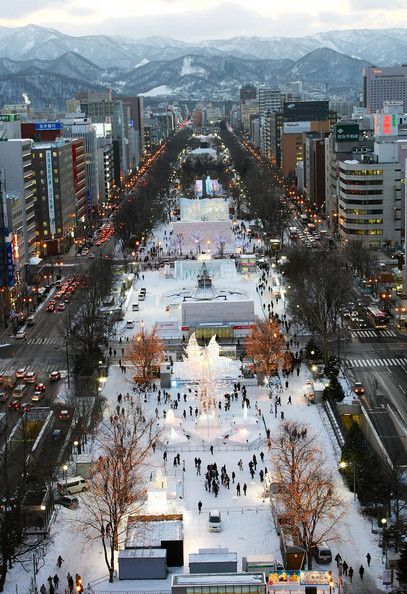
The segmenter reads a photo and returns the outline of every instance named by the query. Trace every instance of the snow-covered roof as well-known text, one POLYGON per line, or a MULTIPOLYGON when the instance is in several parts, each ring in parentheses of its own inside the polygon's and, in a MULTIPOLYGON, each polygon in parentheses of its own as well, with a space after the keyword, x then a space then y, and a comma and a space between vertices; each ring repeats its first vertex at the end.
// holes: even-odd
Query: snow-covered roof
POLYGON ((166 554, 167 554, 165 549, 159 549, 144 548, 140 549, 126 549, 119 552, 119 559, 127 558, 131 559, 136 558, 166 558, 166 554))
POLYGON ((134 521, 128 525, 127 529, 126 544, 126 548, 160 547, 163 541, 179 541, 183 539, 183 529, 181 520, 164 520, 160 521, 134 521))
POLYGON ((265 584, 265 579, 264 574, 252 573, 226 573, 222 574, 194 574, 174 576, 173 581, 173 585, 194 586, 205 585, 209 583, 220 585, 249 585, 254 584, 261 585, 265 584))
POLYGON ((217 553, 216 551, 211 553, 197 553, 189 555, 189 563, 215 562, 237 562, 237 554, 232 552, 221 552, 217 553))

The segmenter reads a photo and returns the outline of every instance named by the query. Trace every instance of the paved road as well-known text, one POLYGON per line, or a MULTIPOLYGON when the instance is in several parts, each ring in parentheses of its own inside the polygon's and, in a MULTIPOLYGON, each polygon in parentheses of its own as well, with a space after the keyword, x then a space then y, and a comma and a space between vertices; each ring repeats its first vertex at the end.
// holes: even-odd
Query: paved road
POLYGON ((381 438, 390 458, 394 464, 407 465, 407 340, 392 329, 384 330, 367 329, 351 331, 351 341, 345 341, 341 343, 341 350, 348 376, 354 381, 361 381, 365 387, 365 396, 363 402, 371 420, 381 438), (387 405, 391 408, 401 424, 396 428, 394 419, 388 410, 387 405), (400 431, 402 431, 405 426, 406 437, 400 437, 400 431))

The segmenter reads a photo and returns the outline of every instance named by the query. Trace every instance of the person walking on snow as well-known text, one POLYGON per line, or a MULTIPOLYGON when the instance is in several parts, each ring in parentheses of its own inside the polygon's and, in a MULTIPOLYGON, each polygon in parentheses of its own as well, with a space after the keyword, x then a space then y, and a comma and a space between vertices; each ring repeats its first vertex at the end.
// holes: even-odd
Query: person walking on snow
POLYGON ((58 568, 61 568, 62 564, 63 560, 64 561, 62 557, 61 556, 60 554, 57 559, 57 564, 58 568))
POLYGON ((247 487, 246 482, 245 484, 244 482, 243 489, 244 494, 246 497, 247 487))
POLYGON ((202 506, 202 501, 199 500, 198 503, 198 513, 201 514, 202 506))
POLYGON ((354 571, 352 567, 353 566, 350 566, 348 571, 348 575, 350 582, 351 584, 352 582, 354 571))
POLYGON ((359 569, 359 574, 362 581, 363 581, 364 571, 365 571, 363 565, 361 565, 359 569))
POLYGON ((370 567, 371 560, 371 556, 370 553, 367 553, 366 557, 367 561, 368 567, 370 567))
POLYGON ((241 492, 240 483, 237 483, 236 488, 237 496, 240 496, 241 494, 241 492))

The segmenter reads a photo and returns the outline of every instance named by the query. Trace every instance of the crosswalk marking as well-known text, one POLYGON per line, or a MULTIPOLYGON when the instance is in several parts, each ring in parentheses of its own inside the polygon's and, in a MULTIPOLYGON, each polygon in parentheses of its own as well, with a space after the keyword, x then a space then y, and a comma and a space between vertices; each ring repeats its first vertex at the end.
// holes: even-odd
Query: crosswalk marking
POLYGON ((407 365, 407 358, 382 358, 380 359, 346 359, 348 366, 353 367, 382 367, 400 365, 407 365))
POLYGON ((375 338, 383 336, 384 337, 397 337, 397 335, 395 331, 389 330, 385 331, 369 330, 355 330, 351 331, 352 336, 359 337, 366 337, 375 338))
POLYGON ((34 371, 41 375, 50 373, 51 371, 55 371, 57 370, 61 372, 61 376, 64 377, 66 374, 66 370, 59 368, 58 364, 52 363, 48 364, 44 364, 40 363, 34 367, 29 363, 24 364, 24 362, 16 363, 15 360, 11 361, 8 365, 6 360, 0 360, 0 370, 9 373, 15 373, 17 370, 26 366, 26 372, 30 371, 34 371))
MULTIPOLYGON (((29 345, 35 344, 54 345, 62 346, 63 342, 61 338, 43 337, 37 337, 35 338, 29 338, 26 340, 18 340, 14 342, 14 344, 29 345)), ((0 343, 3 344, 10 344, 6 342, 4 343, 0 343)))

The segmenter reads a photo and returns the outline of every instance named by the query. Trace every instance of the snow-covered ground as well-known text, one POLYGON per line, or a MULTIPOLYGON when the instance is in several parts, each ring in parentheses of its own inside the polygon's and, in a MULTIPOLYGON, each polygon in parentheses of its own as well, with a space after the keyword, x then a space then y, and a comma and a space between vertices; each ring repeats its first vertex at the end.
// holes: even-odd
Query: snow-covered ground
MULTIPOLYGON (((365 581, 375 589, 380 583, 383 568, 377 535, 372 535, 370 522, 362 517, 358 504, 346 488, 338 471, 339 451, 321 405, 308 405, 304 396, 304 385, 310 375, 304 364, 299 373, 290 376, 288 388, 281 394, 282 404, 276 415, 266 387, 247 386, 247 395, 252 407, 244 413, 240 399, 232 402, 230 411, 219 410, 220 431, 235 436, 235 440, 215 440, 213 455, 208 448, 210 443, 196 436, 195 409, 198 405, 193 390, 182 384, 170 390, 173 403, 180 392, 179 407, 170 413, 170 403, 158 402, 157 392, 150 391, 143 405, 148 414, 157 418, 158 427, 166 434, 173 428, 172 438, 175 442, 158 447, 152 457, 152 465, 168 481, 168 490, 180 479, 183 486, 181 496, 167 501, 168 510, 181 512, 184 518, 185 572, 188 566, 188 555, 206 547, 227 547, 238 555, 239 567, 243 556, 254 554, 272 555, 281 561, 278 539, 259 475, 260 470, 271 472, 273 464, 265 442, 265 428, 261 414, 272 435, 278 431, 282 410, 286 420, 294 420, 306 424, 317 437, 319 446, 328 465, 334 474, 337 487, 346 505, 347 513, 337 527, 339 541, 330 544, 334 557, 338 551, 355 572, 354 582, 359 582, 358 569, 362 563, 366 568, 365 581), (218 498, 204 488, 206 466, 215 461, 219 468, 225 464, 230 477, 234 471, 236 476, 229 489, 221 485, 218 498), (208 510, 215 507, 221 511, 223 526, 221 534, 209 532, 207 525, 208 510), (248 465, 255 453, 258 461, 255 477, 251 479, 248 465), (190 440, 181 439, 176 443, 176 431, 183 428, 192 436, 190 440), (202 461, 202 475, 197 475, 194 460, 198 456, 202 461), (174 466, 173 461, 176 453, 180 453, 181 466, 174 466), (366 555, 369 551, 373 564, 367 569, 366 555), (251 442, 260 439, 262 444, 250 450, 251 442), (198 514, 198 501, 203 501, 202 513, 198 514), (242 491, 240 497, 235 488, 239 481, 242 491), (164 448, 169 456, 165 465, 163 458, 164 448), (164 419, 164 409, 170 418, 170 423, 164 419), (247 495, 243 493, 243 484, 247 484, 247 495), (249 443, 239 438, 247 435, 249 443), (241 458, 244 470, 237 465, 241 458), (265 459, 261 463, 261 451, 265 459)), ((66 572, 81 574, 85 585, 90 582, 96 592, 131 591, 168 590, 168 583, 117 582, 112 586, 107 583, 107 574, 101 543, 97 540, 87 542, 77 525, 85 509, 80 506, 77 510, 58 509, 51 531, 51 541, 37 579, 38 589, 50 575, 59 574, 61 581, 59 592, 66 588, 66 572), (62 570, 57 570, 56 561, 60 553, 64 559, 62 570)), ((127 294, 125 320, 118 325, 118 333, 125 349, 126 340, 138 332, 141 322, 149 329, 157 322, 179 319, 179 310, 172 308, 168 311, 169 295, 191 285, 187 281, 168 278, 160 271, 144 272, 127 294), (140 312, 131 311, 140 287, 146 287, 146 300, 140 303, 140 312), (125 328, 128 320, 134 321, 134 328, 125 328)), ((125 374, 117 364, 112 364, 102 393, 106 400, 105 420, 115 413, 118 393, 131 396, 120 405, 128 408, 136 404, 138 396, 132 392, 134 371, 128 366, 125 374)), ((230 290, 237 284, 254 302, 256 315, 263 317, 274 291, 266 289, 263 297, 256 289, 259 277, 257 273, 237 279, 224 277, 219 283, 230 290)), ((6 592, 29 592, 32 568, 30 563, 27 572, 19 565, 9 572, 6 584, 6 592)), ((268 282, 276 290, 284 283, 273 269, 268 282)), ((222 394, 233 391, 233 386, 224 382, 218 386, 217 398, 222 401, 222 394)), ((277 301, 274 297, 274 312, 285 314, 285 296, 277 301)), ((165 242, 168 238, 161 228, 154 241, 165 242)))
MULTIPOLYGON (((184 515, 185 547, 185 559, 200 548, 226 546, 238 555, 240 567, 242 555, 267 553, 281 559, 278 538, 273 527, 268 506, 262 495, 262 484, 259 479, 259 470, 266 467, 271 470, 272 464, 265 445, 255 450, 241 449, 240 445, 215 446, 213 457, 208 449, 201 449, 198 440, 168 450, 167 468, 163 467, 163 450, 157 448, 153 458, 153 465, 172 476, 176 472, 184 481, 184 496, 174 504, 184 515), (204 468, 215 460, 220 468, 225 463, 230 476, 233 470, 236 475, 235 484, 231 484, 229 490, 221 486, 218 498, 204 490, 204 468), (207 526, 207 512, 213 507, 221 509, 224 530, 219 534, 209 532, 207 526), (248 466, 254 452, 260 462, 260 448, 265 453, 264 464, 259 464, 255 478, 251 481, 248 466), (181 467, 173 468, 173 459, 178 451, 185 464, 185 472, 181 467), (194 462, 196 456, 201 457, 203 474, 197 477, 194 462), (237 496, 235 485, 247 483, 247 495, 237 496), (197 504, 200 499, 203 504, 202 515, 198 514, 197 504), (243 472, 238 469, 238 460, 243 459, 243 472)), ((308 425, 318 436, 319 445, 336 477, 337 486, 347 506, 348 512, 338 527, 341 542, 331 544, 334 556, 338 550, 357 574, 360 563, 366 567, 365 579, 371 575, 376 581, 382 574, 381 552, 377 542, 378 537, 372 534, 370 522, 362 517, 357 503, 344 485, 341 477, 337 471, 339 455, 327 421, 319 405, 307 406, 303 395, 305 382, 310 375, 304 365, 299 376, 291 376, 288 389, 282 395, 282 408, 286 419, 299 421, 308 425), (369 551, 372 556, 372 567, 367 569, 365 556, 369 551), (292 405, 287 404, 289 394, 292 396, 292 405)), ((107 575, 100 544, 97 540, 87 544, 74 521, 83 513, 80 506, 76 512, 60 508, 52 528, 52 541, 48 548, 45 564, 36 579, 39 586, 57 571, 56 560, 60 553, 65 560, 60 576, 63 584, 66 573, 81 573, 86 584, 107 575)), ((165 294, 176 286, 181 286, 183 282, 165 278, 158 272, 146 272, 137 285, 147 287, 147 297, 141 312, 132 312, 132 298, 128 299, 127 320, 144 321, 147 327, 158 321, 168 319, 168 314, 165 310, 165 294)), ((259 416, 254 417, 257 405, 273 435, 280 424, 280 410, 276 419, 265 387, 247 387, 247 395, 251 402, 252 428, 264 438, 265 430, 259 416)), ((116 408, 118 393, 132 393, 131 368, 124 375, 117 365, 112 365, 102 393, 107 399, 106 417, 116 408)), ((181 386, 171 390, 174 400, 181 391, 181 403, 175 412, 175 424, 184 424, 188 430, 194 426, 194 417, 190 416, 189 407, 196 408, 194 393, 181 386), (183 402, 183 393, 187 393, 187 403, 183 402), (187 420, 182 420, 185 407, 187 420)), ((17 584, 20 592, 26 592, 30 581, 30 575, 17 566, 7 578, 7 592, 14 592, 17 584)), ((241 401, 232 403, 230 412, 220 411, 221 425, 226 428, 242 418, 241 401)), ((154 416, 156 407, 159 412, 158 424, 165 428, 163 409, 169 410, 170 404, 158 404, 156 394, 150 393, 145 407, 154 416)), ((263 311, 259 295, 256 291, 256 275, 244 281, 245 290, 254 297, 258 315, 263 311)), ((120 582, 116 589, 131 590, 138 582, 120 582)), ((137 324, 134 330, 121 330, 121 336, 131 335, 137 331, 137 324)), ((284 304, 281 300, 275 307, 283 314, 284 304)), ((108 587, 104 581, 99 588, 106 591, 108 587)), ((221 386, 224 392, 230 391, 231 386, 221 386)), ((131 407, 131 402, 124 402, 124 406, 131 407)), ((354 580, 360 579, 356 574, 354 580)))

